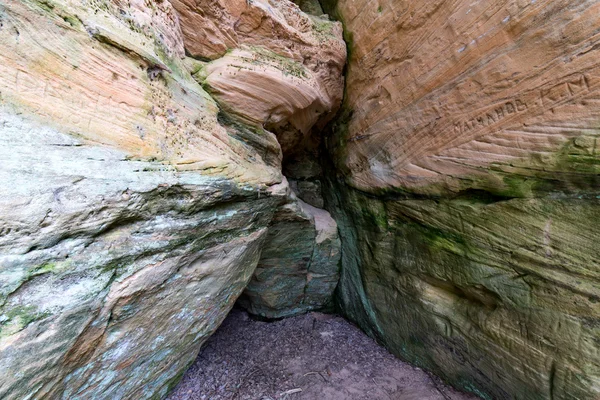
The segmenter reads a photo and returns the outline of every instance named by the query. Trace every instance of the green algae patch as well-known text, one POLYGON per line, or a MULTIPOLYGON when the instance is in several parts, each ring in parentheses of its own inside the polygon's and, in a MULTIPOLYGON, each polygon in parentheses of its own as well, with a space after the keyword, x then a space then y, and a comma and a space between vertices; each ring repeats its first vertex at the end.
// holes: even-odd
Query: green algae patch
POLYGON ((435 228, 428 228, 420 226, 416 229, 420 231, 427 242, 431 251, 438 252, 438 251, 451 253, 463 257, 468 253, 468 246, 464 238, 458 235, 449 232, 445 232, 435 228))
POLYGON ((337 38, 335 34, 334 27, 335 22, 330 21, 317 17, 311 17, 313 24, 313 28, 314 33, 317 37, 321 37, 325 40, 331 39, 331 38, 335 39, 337 38))
POLYGON ((492 164, 489 171, 490 176, 497 176, 496 181, 483 176, 478 179, 478 183, 499 194, 508 197, 538 197, 553 194, 577 195, 587 197, 600 193, 600 154, 596 154, 596 138, 592 136, 580 136, 565 142, 557 152, 543 155, 533 154, 527 159, 519 159, 508 164, 492 164), (502 184, 495 187, 489 183, 497 181, 501 179, 502 184))
POLYGON ((254 56, 253 58, 246 58, 244 59, 253 65, 261 65, 266 63, 274 66, 286 75, 292 76, 303 79, 307 79, 308 77, 306 70, 303 65, 289 58, 280 55, 266 48, 259 46, 248 46, 252 49, 254 56))
MULTIPOLYGON (((600 257, 594 238, 600 235, 599 228, 588 223, 600 219, 600 202, 594 196, 570 194, 551 179, 548 197, 540 197, 539 184, 546 181, 498 172, 500 186, 492 188, 480 182, 448 197, 430 197, 403 192, 380 197, 358 191, 338 182, 335 196, 326 191, 329 204, 335 204, 334 211, 343 239, 343 269, 337 299, 345 314, 401 358, 434 372, 456 386, 485 398, 507 398, 506 386, 521 395, 547 392, 549 380, 544 376, 547 357, 557 358, 557 375, 564 379, 553 389, 556 394, 577 393, 582 398, 589 398, 587 377, 595 375, 595 360, 586 349, 597 338, 600 318, 597 303, 600 286, 594 283, 599 278, 597 268, 600 257), (536 380, 510 367, 510 355, 516 353, 530 360, 530 367, 540 372, 536 380), (579 358, 583 377, 580 383, 570 380, 569 359, 574 356, 579 358), (520 334, 522 324, 528 324, 527 337, 520 334), (508 372, 501 378, 495 374, 499 368, 508 372), (565 338, 579 338, 573 342, 565 338)), ((572 157, 573 149, 565 153, 572 157)))
MULTIPOLYGON (((487 192, 486 196, 494 201, 502 201, 517 198, 535 198, 551 196, 586 198, 590 199, 600 195, 600 153, 596 149, 596 136, 578 136, 567 141, 551 153, 533 153, 526 157, 516 158, 503 162, 494 162, 486 166, 469 167, 463 173, 420 184, 401 186, 376 186, 369 188, 355 187, 381 198, 453 198, 462 197, 466 199, 472 197, 470 191, 487 192)), ((353 185, 351 178, 353 172, 345 163, 348 157, 349 143, 348 125, 352 115, 351 111, 342 109, 337 119, 331 126, 332 135, 329 141, 329 150, 333 156, 336 166, 344 175, 349 185, 353 185)))
POLYGON ((12 335, 24 329, 29 325, 34 322, 48 317, 51 313, 46 311, 44 312, 39 311, 36 306, 28 305, 12 306, 9 310, 4 312, 4 314, 0 315, 0 339, 4 337, 12 335))
POLYGON ((67 25, 61 24, 64 27, 69 27, 80 31, 84 30, 84 26, 79 16, 70 12, 58 2, 50 0, 25 0, 36 9, 48 15, 49 17, 57 19, 58 21, 62 20, 67 25))
POLYGON ((26 280, 30 279, 33 277, 56 271, 58 266, 56 262, 47 262, 32 269, 28 271, 27 278, 26 280))

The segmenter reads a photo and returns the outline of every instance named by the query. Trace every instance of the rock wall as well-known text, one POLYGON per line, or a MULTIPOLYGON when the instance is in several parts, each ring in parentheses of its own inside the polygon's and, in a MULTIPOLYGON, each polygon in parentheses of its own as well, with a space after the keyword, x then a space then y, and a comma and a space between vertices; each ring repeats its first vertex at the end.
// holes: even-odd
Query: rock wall
MULTIPOLYGON (((195 358, 203 342, 217 328, 253 276, 264 249, 272 239, 273 219, 282 204, 296 201, 281 171, 282 151, 276 135, 263 127, 293 126, 286 132, 308 136, 312 123, 324 123, 327 113, 338 108, 343 84, 336 70, 297 61, 292 50, 282 55, 252 43, 208 64, 184 56, 197 53, 175 9, 166 1, 76 0, 0 0, 0 179, 3 194, 0 203, 0 397, 4 399, 142 399, 163 397, 195 358), (243 81, 226 62, 232 57, 262 70, 273 99, 256 94, 257 86, 237 93, 220 89, 243 81), (255 104, 260 113, 247 118, 237 105, 255 104), (302 69, 300 78, 282 73, 289 67, 302 69), (307 95, 300 101, 295 101, 299 92, 307 95), (299 78, 302 85, 288 83, 299 78)), ((317 22, 333 30, 329 40, 303 43, 305 51, 338 53, 340 69, 345 56, 339 23, 317 22)), ((326 281, 312 304, 315 309, 330 303, 335 281, 326 281)), ((321 242, 315 218, 310 218, 308 241, 316 250, 321 242)), ((311 21, 294 4, 280 2, 301 21, 311 21)), ((337 262, 332 263, 333 277, 337 276, 337 262)))
POLYGON ((600 1, 416 1, 388 0, 379 2, 338 0, 324 2, 325 10, 336 14, 344 24, 349 47, 346 97, 327 147, 330 153, 328 201, 341 230, 343 267, 338 298, 347 315, 403 358, 434 371, 453 384, 489 399, 599 399, 600 393, 600 249, 597 244, 600 209, 600 159, 597 147, 598 136, 600 75, 599 49, 600 1))
POLYGON ((266 318, 280 318, 294 315, 312 310, 327 308, 333 310, 333 294, 339 279, 339 265, 341 245, 336 223, 328 212, 305 203, 292 193, 277 210, 269 228, 267 239, 254 275, 239 301, 241 305, 253 314, 266 318))
POLYGON ((598 156, 600 1, 433 1, 301 0, 177 0, 163 1, 83 0, 0 0, 0 206, 0 397, 8 399, 68 398, 139 399, 164 397, 236 301, 260 316, 275 318, 329 306, 339 276, 338 300, 345 313, 399 356, 431 370, 458 386, 489 399, 597 399, 600 395, 600 251, 597 245, 600 198, 600 160, 598 156), (346 91, 341 110, 346 52, 341 25, 320 14, 324 10, 343 20, 349 52, 346 91), (329 122, 333 132, 322 149, 320 133, 329 122))
POLYGON ((268 237, 256 272, 239 303, 252 313, 268 318, 278 318, 324 307, 330 303, 339 275, 340 244, 335 221, 323 207, 320 187, 305 189, 322 175, 316 155, 319 149, 321 129, 335 114, 341 102, 343 91, 342 71, 347 56, 340 23, 331 21, 325 16, 309 16, 293 3, 285 1, 233 1, 171 0, 181 17, 186 48, 197 60, 193 75, 220 105, 222 119, 235 126, 243 126, 259 135, 266 131, 274 132, 281 147, 283 165, 292 165, 283 171, 291 180, 292 189, 277 210, 269 229, 268 237), (303 174, 296 171, 310 171, 303 174))
POLYGON ((346 46, 342 38, 341 23, 329 21, 316 0, 297 2, 303 10, 315 15, 307 15, 296 5, 288 1, 253 1, 171 0, 181 16, 187 51, 196 58, 207 62, 198 65, 194 76, 219 103, 223 111, 227 112, 232 118, 255 127, 264 128, 275 133, 282 148, 284 173, 300 198, 315 207, 323 208, 321 189, 322 173, 318 157, 322 129, 338 110, 343 94, 343 70, 346 58, 346 46))

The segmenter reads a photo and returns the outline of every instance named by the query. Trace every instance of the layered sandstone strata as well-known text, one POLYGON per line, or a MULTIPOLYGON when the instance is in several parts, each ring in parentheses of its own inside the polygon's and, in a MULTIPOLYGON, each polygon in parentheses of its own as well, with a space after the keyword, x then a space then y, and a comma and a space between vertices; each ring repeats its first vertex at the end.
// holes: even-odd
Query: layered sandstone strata
POLYGON ((320 17, 307 15, 297 6, 289 1, 245 0, 224 1, 202 0, 171 0, 181 17, 186 48, 189 54, 194 58, 211 62, 201 67, 197 77, 224 109, 249 124, 263 127, 277 134, 285 155, 292 154, 300 148, 306 147, 303 141, 311 142, 310 131, 313 126, 322 127, 335 115, 343 95, 343 77, 342 72, 346 58, 346 46, 342 38, 342 28, 340 22, 332 22, 325 16, 320 17))
POLYGON ((195 78, 217 102, 221 110, 221 120, 232 126, 242 126, 260 136, 264 132, 274 132, 283 152, 284 173, 290 178, 293 190, 279 208, 269 229, 268 238, 256 272, 240 303, 251 312, 269 318, 288 316, 330 304, 339 273, 340 244, 335 222, 323 207, 320 184, 322 173, 317 156, 320 143, 320 130, 335 114, 343 96, 343 81, 342 70, 345 62, 346 50, 340 22, 331 22, 327 16, 309 16, 293 3, 285 1, 239 1, 170 0, 181 16, 186 49, 195 60, 191 63, 195 78))
MULTIPOLYGON (((202 343, 216 329, 252 277, 267 241, 275 212, 291 195, 281 172, 282 151, 275 135, 259 125, 231 119, 193 77, 199 63, 185 58, 184 39, 176 12, 168 1, 73 0, 0 1, 0 174, 3 194, 0 204, 0 395, 2 399, 45 398, 143 399, 163 397, 194 359, 202 343)), ((341 95, 329 95, 329 84, 321 80, 314 102, 335 110, 341 95)), ((293 103, 289 118, 295 122, 306 102, 293 103)), ((269 81, 280 97, 294 88, 269 81)), ((332 284, 326 281, 327 295, 322 304, 330 302, 332 284)))
POLYGON ((599 53, 600 1, 412 1, 392 0, 379 2, 338 0, 326 2, 344 23, 350 50, 345 104, 329 146, 335 166, 345 183, 332 179, 329 198, 338 210, 334 214, 341 229, 343 264, 340 294, 346 313, 403 358, 431 369, 454 384, 490 399, 594 399, 600 397, 600 302, 600 257, 597 220, 600 216, 600 160, 597 145, 598 136, 600 72, 599 53))

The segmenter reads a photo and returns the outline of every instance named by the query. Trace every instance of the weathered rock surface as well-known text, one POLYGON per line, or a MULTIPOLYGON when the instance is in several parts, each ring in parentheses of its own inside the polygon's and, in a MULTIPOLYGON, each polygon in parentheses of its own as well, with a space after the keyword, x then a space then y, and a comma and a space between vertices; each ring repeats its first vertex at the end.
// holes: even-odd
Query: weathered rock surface
POLYGON ((328 0, 327 12, 335 9, 345 26, 350 48, 346 99, 329 146, 340 180, 331 175, 329 193, 343 242, 340 299, 348 315, 402 357, 432 370, 454 384, 490 399, 596 399, 600 397, 600 256, 597 221, 600 216, 600 161, 596 143, 598 139, 600 67, 599 54, 600 1, 387 1, 383 2, 328 0))
POLYGON ((171 0, 181 17, 186 48, 192 57, 212 61, 201 74, 200 80, 225 110, 232 112, 247 122, 271 130, 278 135, 284 154, 295 151, 317 121, 321 128, 337 111, 343 95, 343 77, 342 72, 346 59, 346 46, 342 37, 341 23, 329 21, 326 17, 310 16, 302 12, 298 6, 287 0, 268 1, 264 0, 249 1, 243 0, 171 0))
POLYGON ((523 196, 555 190, 578 192, 598 185, 594 149, 597 109, 594 102, 600 80, 595 50, 599 3, 593 1, 557 2, 502 1, 473 5, 465 0, 455 3, 393 1, 386 5, 373 5, 365 1, 347 2, 339 1, 339 7, 352 38, 348 79, 347 104, 355 106, 347 120, 347 131, 343 162, 349 181, 354 187, 370 192, 402 189, 411 193, 428 194, 454 194, 462 190, 477 188, 503 196, 523 196))
MULTIPOLYGON (((50 123, 58 121, 64 129, 88 141, 126 150, 130 156, 169 161, 180 169, 220 172, 247 182, 273 184, 280 179, 279 165, 265 166, 252 160, 257 151, 239 142, 232 142, 227 131, 216 122, 217 105, 184 70, 178 56, 183 52, 181 35, 177 27, 168 32, 155 31, 135 17, 141 13, 136 6, 126 7, 106 0, 90 7, 79 1, 55 1, 40 3, 33 1, 3 3, 2 50, 0 68, 0 85, 4 99, 50 123), (171 48, 171 42, 180 44, 171 48)), ((161 5, 171 12, 166 14, 174 18, 167 2, 161 5)), ((146 13, 157 15, 159 9, 146 13)))
MULTIPOLYGON (((282 151, 273 132, 226 117, 209 94, 193 79, 184 58, 184 40, 176 13, 169 2, 102 0, 0 1, 0 179, 3 195, 0 201, 0 397, 4 399, 115 399, 162 398, 194 359, 202 343, 216 329, 251 279, 269 235, 271 221, 278 207, 291 196, 281 172, 282 151)), ((327 300, 318 287, 310 298, 329 302, 333 283, 324 278, 327 300)), ((321 273, 319 261, 326 255, 316 254, 314 276, 321 273)), ((333 97, 328 94, 328 108, 338 107, 333 97)), ((274 91, 292 90, 292 86, 279 85, 274 91)), ((302 113, 303 101, 291 115, 302 113)))
POLYGON ((252 313, 267 318, 277 318, 295 315, 308 311, 332 306, 333 294, 339 279, 340 241, 337 229, 337 225, 327 211, 310 206, 291 194, 278 209, 268 229, 267 239, 254 275, 239 301, 242 306, 252 313))
POLYGON ((218 326, 250 279, 256 265, 274 207, 280 200, 264 195, 259 200, 255 187, 189 172, 179 173, 161 163, 129 160, 123 152, 95 147, 55 130, 3 111, 0 116, 3 199, 0 203, 1 254, 0 375, 0 397, 8 399, 39 398, 146 398, 164 394, 193 359, 201 344, 218 326))
POLYGON ((170 0, 181 16, 186 47, 189 55, 203 61, 192 62, 194 76, 218 103, 222 111, 221 117, 234 126, 241 124, 258 136, 268 131, 276 135, 283 154, 283 163, 291 159, 295 169, 287 167, 298 195, 312 205, 305 204, 290 191, 284 205, 280 206, 270 227, 266 244, 256 272, 240 303, 251 312, 264 317, 275 318, 330 306, 339 273, 339 241, 336 224, 327 212, 311 206, 323 207, 320 184, 314 183, 322 173, 315 154, 320 142, 312 127, 323 127, 339 107, 343 92, 342 69, 345 63, 346 49, 339 22, 331 22, 325 17, 308 16, 296 5, 288 1, 237 1, 170 0), (307 174, 297 174, 296 170, 311 171, 307 174))
POLYGON ((191 56, 201 59, 215 60, 225 55, 227 51, 246 45, 264 47, 282 56, 303 64, 317 74, 331 99, 341 99, 343 86, 342 69, 345 63, 346 47, 341 35, 342 26, 337 22, 332 22, 325 18, 308 15, 302 12, 298 6, 289 1, 279 0, 272 1, 264 0, 247 1, 243 0, 170 0, 180 16, 182 23, 182 30, 187 50, 191 56))
POLYGON ((242 47, 231 52, 206 66, 206 78, 203 83, 224 110, 236 116, 246 124, 263 127, 271 131, 291 130, 292 134, 298 131, 298 135, 288 134, 289 140, 280 140, 284 153, 288 152, 301 143, 304 134, 308 133, 322 115, 331 111, 333 107, 331 100, 321 88, 317 77, 313 76, 312 72, 300 64, 262 48, 242 47))

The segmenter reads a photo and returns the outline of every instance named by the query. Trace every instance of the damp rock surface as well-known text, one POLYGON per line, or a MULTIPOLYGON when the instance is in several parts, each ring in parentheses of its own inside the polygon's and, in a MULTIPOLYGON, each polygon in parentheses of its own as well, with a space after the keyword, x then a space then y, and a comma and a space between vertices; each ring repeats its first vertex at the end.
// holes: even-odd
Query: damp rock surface
POLYGON ((600 218, 600 154, 595 148, 599 136, 600 38, 596 33, 600 24, 600 1, 472 1, 392 0, 383 2, 338 0, 321 2, 325 12, 336 15, 344 24, 349 51, 345 97, 332 134, 324 136, 333 165, 322 167, 328 178, 322 188, 328 208, 340 228, 342 271, 337 291, 344 314, 380 340, 393 353, 487 399, 572 400, 600 399, 600 253, 598 224, 589 223, 600 218))
POLYGON ((208 342, 196 361, 167 399, 172 400, 222 400, 237 399, 260 400, 279 399, 362 400, 387 399, 410 400, 475 400, 474 396, 459 392, 445 385, 438 379, 399 360, 353 325, 340 317, 321 313, 311 313, 274 322, 263 322, 252 319, 242 310, 234 309, 217 332, 208 342))

